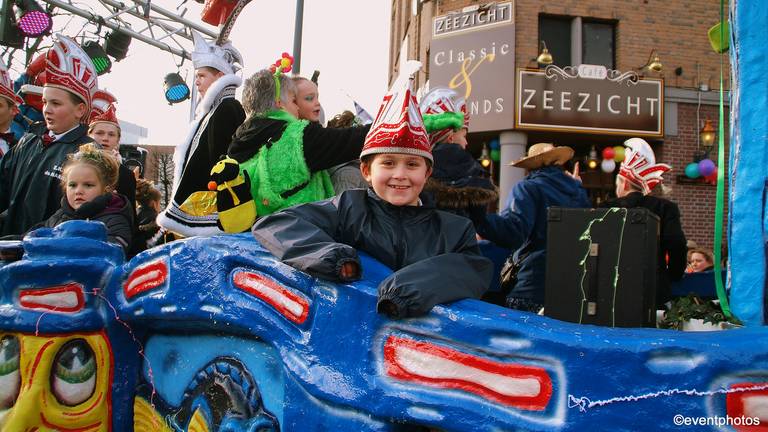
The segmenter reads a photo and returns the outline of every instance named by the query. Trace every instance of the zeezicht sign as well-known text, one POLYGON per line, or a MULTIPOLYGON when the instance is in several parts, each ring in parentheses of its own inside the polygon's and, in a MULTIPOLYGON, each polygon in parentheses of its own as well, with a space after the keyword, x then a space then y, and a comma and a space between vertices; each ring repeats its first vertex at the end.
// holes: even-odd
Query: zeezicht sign
POLYGON ((466 99, 471 118, 470 132, 511 129, 514 124, 513 113, 514 87, 514 58, 515 35, 513 2, 490 3, 482 7, 465 8, 434 19, 430 55, 429 79, 431 88, 441 86, 453 89, 466 99))
POLYGON ((454 34, 459 32, 478 28, 494 24, 507 23, 512 22, 513 14, 513 4, 510 2, 497 5, 493 4, 486 7, 479 7, 471 10, 452 13, 434 18, 433 37, 437 37, 449 34, 454 34))
POLYGON ((621 73, 598 65, 584 65, 562 68, 551 65, 542 70, 518 69, 515 129, 570 131, 604 134, 634 135, 659 137, 664 135, 663 123, 664 91, 663 80, 657 79, 641 78, 634 72, 621 73))

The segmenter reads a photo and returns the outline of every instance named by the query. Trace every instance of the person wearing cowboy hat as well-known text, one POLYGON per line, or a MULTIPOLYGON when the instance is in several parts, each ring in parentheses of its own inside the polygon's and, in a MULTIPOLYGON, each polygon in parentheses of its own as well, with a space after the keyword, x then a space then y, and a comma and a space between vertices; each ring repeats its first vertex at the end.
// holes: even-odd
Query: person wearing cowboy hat
POLYGON ((649 144, 641 138, 630 138, 624 142, 625 149, 625 157, 620 166, 616 181, 616 199, 602 203, 600 207, 646 208, 658 216, 660 220, 660 231, 658 255, 656 300, 658 308, 671 299, 671 281, 679 281, 683 276, 687 262, 687 243, 681 224, 679 208, 673 201, 650 194, 654 189, 662 184, 662 175, 672 169, 668 164, 656 163, 655 153, 649 144))
POLYGON ((550 143, 539 143, 531 146, 526 156, 510 164, 528 171, 526 177, 515 185, 508 200, 508 206, 499 214, 481 214, 475 211, 472 218, 480 236, 500 246, 513 250, 512 260, 518 268, 517 279, 507 296, 506 303, 508 307, 537 313, 544 305, 545 266, 546 256, 547 208, 552 207, 583 208, 592 207, 578 177, 578 164, 571 175, 563 170, 563 165, 573 157, 574 152, 572 148, 564 146, 555 146, 550 143))

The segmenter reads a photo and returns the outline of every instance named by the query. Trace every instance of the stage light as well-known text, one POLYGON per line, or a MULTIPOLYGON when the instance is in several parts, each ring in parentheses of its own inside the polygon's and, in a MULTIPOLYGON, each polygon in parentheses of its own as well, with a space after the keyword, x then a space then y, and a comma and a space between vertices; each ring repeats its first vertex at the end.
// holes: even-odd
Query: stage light
POLYGON ((98 42, 90 40, 82 44, 83 49, 91 59, 95 67, 97 74, 100 75, 110 72, 112 63, 104 50, 98 42))
POLYGON ((16 0, 15 3, 17 7, 17 25, 22 34, 27 37, 37 37, 50 32, 53 24, 51 16, 40 6, 33 0, 16 0))
POLYGON ((15 16, 13 12, 13 6, 12 2, 3 1, 0 7, 0 45, 16 48, 23 48, 24 36, 18 27, 15 16))
POLYGON ((173 104, 182 102, 190 97, 190 90, 189 88, 181 76, 177 73, 170 73, 165 76, 164 83, 165 97, 169 104, 173 104))
POLYGON ((116 30, 106 35, 105 40, 104 48, 107 54, 113 57, 116 61, 120 61, 126 57, 132 39, 130 35, 120 30, 116 30))

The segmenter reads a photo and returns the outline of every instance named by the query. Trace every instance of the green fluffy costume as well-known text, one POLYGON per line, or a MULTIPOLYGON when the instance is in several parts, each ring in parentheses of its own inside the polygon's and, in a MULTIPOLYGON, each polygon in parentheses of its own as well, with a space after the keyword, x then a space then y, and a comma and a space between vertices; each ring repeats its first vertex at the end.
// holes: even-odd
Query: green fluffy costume
POLYGON ((310 123, 306 120, 299 120, 283 110, 276 110, 266 113, 266 118, 285 121, 286 125, 284 132, 276 142, 261 147, 256 155, 241 164, 242 170, 248 172, 251 180, 251 192, 256 204, 258 217, 263 216, 297 204, 322 200, 333 196, 334 192, 330 177, 325 170, 311 174, 304 160, 303 135, 305 127, 310 123))

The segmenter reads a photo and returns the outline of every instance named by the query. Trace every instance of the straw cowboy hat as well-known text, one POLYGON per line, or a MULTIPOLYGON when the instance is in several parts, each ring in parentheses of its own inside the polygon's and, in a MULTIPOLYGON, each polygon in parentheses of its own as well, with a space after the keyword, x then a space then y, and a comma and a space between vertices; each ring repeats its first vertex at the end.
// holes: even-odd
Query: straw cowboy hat
POLYGON ((555 147, 552 143, 538 143, 531 146, 528 150, 527 156, 509 164, 512 166, 531 170, 550 165, 562 165, 573 157, 575 151, 571 148, 566 146, 555 147))

